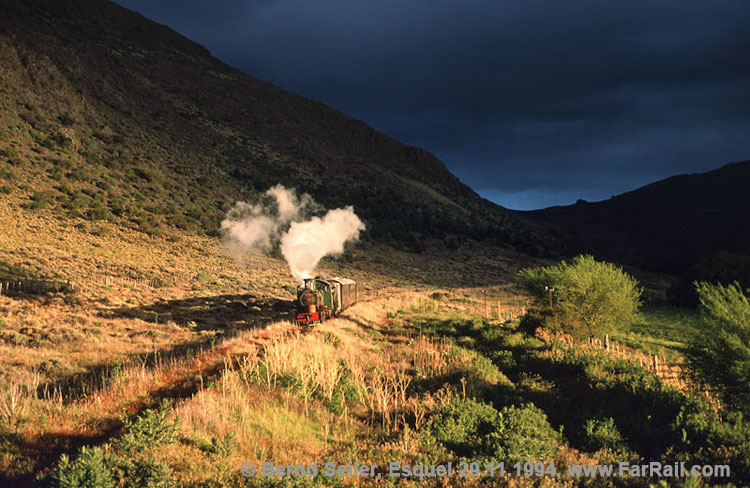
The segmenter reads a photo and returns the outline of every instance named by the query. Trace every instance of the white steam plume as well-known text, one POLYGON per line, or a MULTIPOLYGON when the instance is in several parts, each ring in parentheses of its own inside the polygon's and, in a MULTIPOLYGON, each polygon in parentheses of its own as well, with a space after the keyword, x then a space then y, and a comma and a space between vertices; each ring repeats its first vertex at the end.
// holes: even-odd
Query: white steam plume
POLYGON ((258 203, 237 202, 221 223, 221 227, 228 245, 241 251, 254 250, 259 251, 270 250, 279 239, 290 222, 315 209, 316 205, 310 196, 305 194, 299 199, 294 192, 285 188, 281 185, 276 185, 265 192, 258 203))
POLYGON ((329 211, 322 217, 308 217, 314 212, 318 212, 322 210, 307 193, 298 198, 293 190, 287 189, 281 185, 276 185, 265 192, 258 203, 237 202, 220 224, 226 243, 237 257, 249 251, 270 251, 278 245, 295 279, 299 280, 312 275, 319 261, 325 256, 343 252, 345 243, 358 239, 360 231, 365 228, 351 206, 329 211))
POLYGON ((324 256, 343 253, 345 243, 350 240, 356 240, 365 226, 354 212, 352 206, 329 211, 323 218, 315 217, 308 221, 292 223, 289 229, 281 238, 281 252, 287 262, 294 277, 299 280, 310 277, 318 263, 324 256))

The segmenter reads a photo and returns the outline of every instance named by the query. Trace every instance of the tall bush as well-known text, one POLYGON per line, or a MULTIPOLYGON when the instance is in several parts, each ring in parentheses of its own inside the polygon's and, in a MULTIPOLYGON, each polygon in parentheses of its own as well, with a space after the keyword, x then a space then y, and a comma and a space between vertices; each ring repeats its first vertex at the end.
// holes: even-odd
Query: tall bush
POLYGON ((727 405, 750 415, 750 301, 737 283, 726 286, 701 282, 695 284, 702 310, 703 333, 696 335, 689 348, 687 354, 690 370, 696 379, 715 390, 727 405))
POLYGON ((563 261, 556 265, 522 270, 519 274, 518 283, 535 299, 535 307, 543 314, 544 324, 551 328, 565 331, 577 338, 590 337, 600 337, 620 327, 628 326, 637 319, 641 291, 636 280, 614 264, 594 260, 593 256, 583 255, 575 258, 569 263, 563 261))

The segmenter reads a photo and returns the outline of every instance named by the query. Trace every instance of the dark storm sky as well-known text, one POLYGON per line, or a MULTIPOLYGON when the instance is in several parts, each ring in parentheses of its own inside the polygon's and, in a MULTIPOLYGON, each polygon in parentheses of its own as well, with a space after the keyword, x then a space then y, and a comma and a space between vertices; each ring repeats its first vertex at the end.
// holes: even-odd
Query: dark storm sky
POLYGON ((588 1, 530 0, 245 0, 117 0, 121 4, 170 27, 207 47, 215 56, 253 76, 333 106, 408 144, 424 147, 440 157, 459 178, 487 198, 510 208, 527 209, 605 198, 673 174, 706 171, 734 161, 750 159, 750 2, 746 0, 592 0, 588 1))

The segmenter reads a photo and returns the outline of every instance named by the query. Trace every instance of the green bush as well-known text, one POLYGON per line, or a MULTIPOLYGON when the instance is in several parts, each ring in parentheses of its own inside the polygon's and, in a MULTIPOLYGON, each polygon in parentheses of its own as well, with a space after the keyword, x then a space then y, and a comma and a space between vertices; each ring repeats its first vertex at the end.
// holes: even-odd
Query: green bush
POLYGON ((640 293, 636 280, 611 263, 596 261, 592 256, 578 256, 570 263, 563 261, 559 265, 522 270, 519 274, 519 284, 532 295, 535 301, 535 308, 545 311, 544 324, 552 328, 565 331, 577 338, 582 338, 596 336, 600 337, 613 331, 618 327, 627 327, 638 318, 638 312, 640 293))
POLYGON ((210 442, 205 450, 210 453, 225 457, 230 455, 238 449, 239 445, 236 440, 236 436, 232 433, 228 433, 222 438, 212 437, 210 442))
POLYGON ((61 456, 56 469, 49 479, 49 487, 54 488, 114 488, 116 484, 111 470, 107 463, 103 449, 99 447, 90 448, 85 446, 80 449, 77 459, 71 462, 67 455, 61 456))
POLYGON ((498 411, 489 404, 470 399, 464 400, 455 399, 450 403, 444 406, 435 416, 429 429, 429 433, 437 442, 458 455, 470 458, 490 454, 486 441, 488 435, 496 430, 498 423, 498 411))
POLYGON ((109 215, 109 211, 101 205, 97 204, 87 210, 85 215, 88 220, 103 220, 107 219, 109 215))
POLYGON ((144 233, 151 235, 158 235, 160 232, 160 227, 159 223, 155 217, 149 215, 141 218, 138 218, 137 225, 138 230, 144 233))
POLYGON ((563 437, 551 427, 544 412, 532 404, 528 403, 518 407, 514 406, 506 406, 500 412, 497 430, 489 435, 487 441, 495 459, 509 463, 550 460, 559 449, 563 437))
POLYGON ((167 466, 159 462, 149 459, 123 459, 116 459, 112 470, 118 482, 116 486, 124 488, 169 488, 175 485, 170 478, 171 472, 167 466))
POLYGON ((176 422, 168 422, 167 419, 169 412, 168 404, 165 400, 158 409, 153 409, 147 410, 141 414, 133 421, 123 417, 124 428, 126 432, 118 439, 113 442, 113 446, 126 452, 143 450, 147 447, 174 442, 175 434, 177 427, 176 422))
POLYGON ((690 275, 694 277, 696 281, 702 281, 727 285, 737 282, 744 289, 750 287, 750 257, 746 254, 721 251, 705 257, 699 260, 690 271, 690 275))
MULTIPOLYGON (((168 405, 166 401, 161 404, 159 409, 147 410, 132 421, 124 419, 126 433, 108 445, 108 455, 102 447, 82 447, 76 460, 72 462, 66 454, 61 456, 56 468, 50 475, 37 477, 41 485, 53 488, 108 488, 112 487, 133 488, 167 488, 173 486, 168 467, 145 456, 148 448, 173 442, 175 437, 176 424, 167 421, 168 405)), ((231 439, 226 439, 221 446, 225 451, 230 448, 231 439)))
POLYGON ((516 362, 511 351, 507 350, 498 350, 491 353, 491 359, 499 368, 504 369, 508 369, 512 368, 516 366, 516 362))
POLYGON ((608 449, 615 452, 621 451, 625 449, 625 444, 621 434, 614 423, 614 419, 610 417, 605 419, 597 418, 589 419, 584 426, 584 444, 586 448, 591 451, 597 451, 603 449, 608 449))
POLYGON ((560 449, 561 435, 550 426, 544 413, 531 403, 518 406, 506 406, 499 412, 489 404, 469 399, 467 400, 455 400, 441 409, 434 418, 428 434, 440 444, 460 456, 472 459, 492 459, 509 463, 544 460, 549 459, 560 449))
POLYGON ((167 466, 151 459, 124 457, 111 453, 107 455, 102 447, 83 447, 79 451, 79 455, 72 463, 67 455, 62 455, 54 472, 50 476, 36 478, 40 485, 51 488, 169 488, 175 485, 170 478, 171 472, 167 466))
POLYGON ((54 194, 48 190, 35 193, 31 198, 31 202, 28 204, 28 208, 35 210, 42 209, 48 207, 54 200, 54 194))
POLYGON ((733 477, 738 481, 750 482, 750 422, 739 412, 729 412, 722 416, 704 405, 700 405, 692 402, 682 408, 672 424, 673 428, 681 433, 681 439, 677 446, 677 452, 683 451, 689 453, 688 459, 696 463, 705 464, 725 464, 730 465, 733 477))
POLYGON ((726 286, 702 282, 695 284, 702 310, 702 322, 704 330, 693 339, 687 352, 688 366, 697 380, 715 389, 725 403, 732 408, 739 409, 750 415, 750 302, 737 283, 726 286))

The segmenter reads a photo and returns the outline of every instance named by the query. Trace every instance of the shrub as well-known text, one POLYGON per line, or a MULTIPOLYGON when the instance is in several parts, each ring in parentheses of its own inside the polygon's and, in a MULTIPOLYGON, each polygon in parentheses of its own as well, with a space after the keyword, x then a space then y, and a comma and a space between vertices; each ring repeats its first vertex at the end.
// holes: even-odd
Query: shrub
POLYGON ((28 207, 35 210, 42 209, 48 207, 54 200, 54 194, 48 190, 35 193, 31 198, 31 202, 29 203, 28 207))
POLYGON ((702 310, 703 333, 696 335, 687 351, 687 357, 691 372, 698 381, 715 388, 725 403, 731 407, 743 410, 746 414, 750 414, 750 302, 737 283, 726 286, 702 282, 695 284, 702 310))
POLYGON ((238 446, 239 446, 236 440, 236 436, 231 432, 226 434, 223 438, 212 437, 210 442, 205 449, 208 452, 212 454, 216 454, 223 457, 227 457, 237 450, 238 446))
POLYGON ((102 220, 106 219, 109 215, 108 210, 99 204, 95 204, 94 206, 87 210, 85 215, 88 220, 102 220))
POLYGON ((116 486, 112 471, 108 468, 103 449, 98 447, 89 448, 84 446, 80 450, 77 459, 71 462, 67 455, 61 455, 56 471, 52 474, 49 480, 49 486, 53 488, 112 488, 116 486))
POLYGON ((622 436, 611 417, 604 419, 597 418, 589 419, 584 426, 584 446, 591 451, 597 451, 603 449, 608 449, 615 452, 624 450, 625 446, 622 436))
POLYGON ((149 459, 117 459, 112 469, 117 478, 119 487, 128 488, 169 488, 175 485, 170 478, 171 472, 167 466, 159 462, 149 459))
POLYGON ((499 350, 492 353, 491 354, 492 361, 500 368, 503 369, 508 369, 512 368, 516 366, 516 362, 511 351, 507 350, 499 350))
POLYGON ((106 455, 102 447, 85 447, 80 448, 79 455, 72 463, 67 455, 62 455, 58 462, 56 470, 47 477, 39 476, 37 480, 41 486, 52 488, 108 488, 112 487, 131 488, 168 488, 175 485, 170 479, 171 473, 168 467, 161 463, 150 459, 138 458, 133 459, 120 457, 115 454, 106 455))
POLYGON ((454 399, 451 403, 442 408, 434 418, 428 434, 442 445, 458 455, 473 459, 492 459, 509 463, 544 460, 548 459, 558 451, 562 436, 550 426, 544 413, 531 403, 518 406, 506 406, 499 412, 489 404, 472 400, 462 400, 454 399))
POLYGON ((489 453, 485 443, 488 435, 497 429, 498 423, 498 412, 491 405, 471 399, 464 400, 454 399, 451 403, 447 404, 436 414, 430 427, 429 434, 439 443, 460 456, 473 457, 489 453))
POLYGON ((531 403, 518 406, 506 406, 500 412, 497 430, 490 435, 487 441, 495 459, 509 463, 548 460, 560 449, 561 435, 551 427, 545 413, 531 403))
POLYGON ((159 222, 152 216, 145 216, 142 218, 138 218, 138 223, 137 227, 139 231, 151 235, 157 235, 160 233, 160 229, 159 222))
POLYGON ((731 411, 720 414, 693 397, 682 407, 670 427, 681 433, 679 441, 674 447, 674 453, 679 457, 696 464, 726 464, 730 466, 733 480, 740 486, 750 486, 750 423, 741 412, 731 411))
POLYGON ((563 261, 559 265, 522 270, 519 274, 519 283, 534 297, 536 309, 548 311, 544 324, 554 329, 564 330, 577 338, 601 336, 612 331, 618 326, 628 326, 638 318, 640 290, 635 279, 623 272, 621 268, 609 263, 596 261, 592 256, 578 256, 570 264, 563 261), (555 289, 551 294, 551 308, 550 305, 550 289, 555 289))
POLYGON ((167 417, 169 413, 168 404, 165 400, 158 409, 153 409, 147 410, 137 417, 134 422, 124 417, 123 421, 126 432, 122 437, 112 442, 114 446, 126 452, 136 451, 144 449, 151 446, 170 443, 174 441, 175 434, 177 427, 176 423, 167 421, 167 417))

